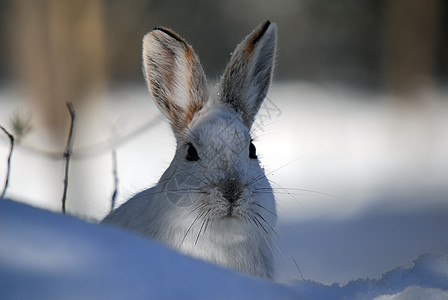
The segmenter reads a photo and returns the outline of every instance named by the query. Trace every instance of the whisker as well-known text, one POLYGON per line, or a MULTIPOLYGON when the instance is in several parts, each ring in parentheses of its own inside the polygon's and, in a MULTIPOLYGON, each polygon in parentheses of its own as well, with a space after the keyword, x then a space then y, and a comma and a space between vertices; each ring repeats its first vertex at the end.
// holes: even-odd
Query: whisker
MULTIPOLYGON (((269 191, 265 190, 267 191, 253 191, 253 193, 258 194, 272 194, 273 192, 274 191, 269 191)), ((280 193, 275 193, 278 194, 280 193)))
POLYGON ((203 234, 205 234, 205 233, 207 229, 211 218, 210 217, 209 215, 207 218, 207 219, 204 230, 203 234))
POLYGON ((249 184, 252 185, 261 180, 268 175, 272 175, 279 170, 294 163, 295 162, 301 159, 304 155, 300 155, 300 156, 293 160, 277 168, 272 171, 268 172, 264 172, 264 173, 254 178, 249 181, 249 184))
POLYGON ((274 180, 269 180, 271 184, 275 184, 277 186, 282 190, 289 196, 297 202, 302 208, 303 209, 305 209, 301 202, 291 193, 280 185, 273 181, 274 180))
MULTIPOLYGON (((300 267, 299 266, 296 259, 295 258, 292 254, 292 250, 280 235, 258 212, 251 211, 254 213, 259 217, 274 234, 279 240, 287 250, 290 254, 289 255, 290 257, 293 261, 299 273, 302 280, 304 280, 304 277, 300 267)), ((280 246, 275 243, 274 244, 285 259, 287 259, 285 254, 284 254, 282 248, 281 250, 280 246)))
POLYGON ((304 156, 305 155, 300 155, 300 156, 293 160, 277 168, 272 171, 266 172, 266 175, 272 175, 276 172, 290 165, 303 158, 304 156))
POLYGON ((306 196, 311 197, 326 196, 337 199, 344 200, 344 198, 340 197, 339 196, 321 192, 310 190, 302 189, 296 189, 296 191, 289 191, 288 187, 283 189, 279 188, 273 188, 272 190, 270 189, 260 189, 254 190, 254 193, 263 194, 270 194, 274 193, 276 195, 287 195, 306 196))
MULTIPOLYGON (((317 191, 308 189, 298 188, 288 188, 280 187, 280 189, 285 190, 289 192, 291 190, 293 191, 304 192, 318 195, 331 197, 332 198, 336 198, 340 200, 344 200, 344 198, 334 194, 322 192, 317 191)), ((280 185, 276 183, 275 183, 278 187, 280 185)), ((263 189, 262 187, 261 189, 263 189)), ((274 189, 275 191, 275 188, 274 189)))
POLYGON ((186 217, 187 217, 193 213, 194 212, 205 207, 206 205, 206 203, 202 203, 199 205, 187 214, 186 217))
POLYGON ((200 189, 174 189, 172 190, 167 190, 155 191, 148 194, 146 195, 150 196, 159 194, 168 192, 175 193, 180 192, 178 193, 189 192, 193 192, 197 194, 208 194, 208 193, 200 189))
POLYGON ((208 212, 204 215, 204 219, 202 223, 199 231, 195 241, 195 245, 197 245, 197 243, 204 227, 206 220, 205 216, 207 216, 207 214, 211 211, 206 211, 208 212))
POLYGON ((305 279, 301 270, 301 269, 298 264, 294 256, 291 255, 291 259, 292 259, 299 273, 302 280, 306 280, 305 279))
POLYGON ((278 215, 265 207, 264 206, 259 204, 255 202, 251 203, 263 209, 269 213, 276 217, 278 217, 278 215))
POLYGON ((254 222, 258 223, 259 226, 263 229, 266 234, 268 234, 268 231, 266 229, 261 223, 255 216, 252 216, 252 217, 254 221, 254 222))
POLYGON ((275 234, 277 234, 276 232, 264 218, 260 213, 256 212, 254 213, 265 222, 275 234))
MULTIPOLYGON (((196 211, 205 207, 206 205, 206 203, 202 203, 198 205, 193 208, 185 217, 185 218, 191 215, 192 214, 196 211)), ((176 230, 180 230, 183 224, 182 222, 179 222, 178 227, 177 225, 176 230)), ((190 226, 192 226, 191 224, 190 226)))
MULTIPOLYGON (((256 229, 261 233, 257 236, 261 236, 261 237, 265 242, 271 253, 274 255, 275 252, 273 248, 273 243, 275 246, 283 256, 283 253, 278 245, 277 245, 270 239, 268 239, 268 235, 263 233, 261 228, 260 227, 264 228, 263 226, 259 226, 262 224, 260 222, 260 225, 256 224, 256 229)), ((273 230, 272 225, 271 227, 268 223, 267 225, 269 228, 269 229, 273 230)), ((253 212, 252 209, 251 212, 253 212)))
POLYGON ((251 220, 252 219, 247 216, 244 216, 244 219, 247 223, 252 224, 256 226, 258 226, 251 221, 251 220))
POLYGON ((266 177, 265 173, 262 173, 262 174, 256 177, 249 180, 249 184, 247 185, 252 185, 259 181, 260 180, 266 177))
POLYGON ((203 211, 199 214, 198 214, 192 223, 187 230, 179 246, 179 248, 181 247, 185 239, 195 223, 200 219, 205 212, 206 211, 203 211))

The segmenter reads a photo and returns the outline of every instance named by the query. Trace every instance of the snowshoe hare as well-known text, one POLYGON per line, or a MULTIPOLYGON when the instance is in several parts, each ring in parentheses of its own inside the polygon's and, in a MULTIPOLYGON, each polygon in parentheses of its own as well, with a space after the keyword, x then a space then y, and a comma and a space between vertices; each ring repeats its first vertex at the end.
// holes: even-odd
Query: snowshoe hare
POLYGON ((170 121, 177 143, 175 156, 156 186, 137 194, 106 217, 102 223, 114 224, 153 238, 186 254, 232 269, 263 278, 273 278, 271 239, 276 223, 276 207, 273 192, 256 156, 256 149, 251 139, 250 130, 256 115, 269 89, 276 50, 276 25, 267 21, 244 39, 236 48, 214 92, 209 92, 206 85, 206 79, 199 61, 193 50, 179 35, 165 28, 155 28, 143 38, 143 58, 146 80, 157 106, 170 121))

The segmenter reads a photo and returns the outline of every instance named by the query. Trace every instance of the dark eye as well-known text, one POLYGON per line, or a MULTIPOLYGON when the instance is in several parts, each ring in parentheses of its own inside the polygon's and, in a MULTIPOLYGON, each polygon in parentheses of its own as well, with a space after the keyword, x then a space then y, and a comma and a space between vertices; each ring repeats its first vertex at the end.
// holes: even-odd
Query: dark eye
POLYGON ((186 160, 191 161, 198 161, 199 159, 199 157, 197 151, 194 146, 190 143, 187 143, 188 147, 187 151, 186 160))
POLYGON ((256 149, 255 145, 251 142, 249 148, 249 158, 252 159, 257 159, 256 150, 256 149))

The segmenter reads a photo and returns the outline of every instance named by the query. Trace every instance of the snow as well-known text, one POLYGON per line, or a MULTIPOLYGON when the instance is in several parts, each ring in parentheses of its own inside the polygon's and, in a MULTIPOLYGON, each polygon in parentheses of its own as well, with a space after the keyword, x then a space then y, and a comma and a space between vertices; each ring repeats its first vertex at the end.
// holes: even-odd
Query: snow
POLYGON ((295 293, 289 287, 234 273, 176 253, 163 247, 157 243, 118 229, 96 224, 89 224, 71 217, 60 215, 3 199, 0 203, 0 299, 245 299, 249 298, 264 299, 272 299, 278 297, 282 299, 295 299, 295 293))
POLYGON ((391 211, 385 212, 381 204, 376 207, 372 206, 367 211, 350 218, 308 220, 292 222, 282 222, 277 230, 281 236, 281 240, 277 241, 281 246, 286 258, 279 254, 278 265, 282 278, 289 278, 298 277, 296 267, 291 262, 291 256, 295 257, 305 278, 327 284, 338 283, 345 284, 357 278, 380 278, 385 271, 401 266, 406 267, 411 267, 413 262, 420 254, 427 253, 444 254, 448 253, 448 212, 446 206, 432 207, 415 211, 395 212, 391 211))
POLYGON ((414 299, 434 299, 432 298, 418 298, 419 295, 429 294, 439 297, 446 297, 448 292, 448 255, 434 255, 426 254, 418 257, 411 268, 405 269, 400 267, 387 272, 379 279, 359 279, 352 281, 345 285, 341 286, 337 284, 326 286, 319 283, 308 281, 303 281, 298 283, 293 287, 306 299, 390 299, 414 299))
POLYGON ((423 288, 416 286, 412 286, 407 288, 402 292, 391 295, 383 295, 374 299, 377 300, 419 300, 423 299, 440 300, 448 299, 448 291, 443 291, 439 289, 427 288, 423 288))
POLYGON ((88 223, 70 216, 65 216, 7 200, 1 200, 0 205, 0 299, 7 299, 337 299, 448 299, 448 255, 421 255, 415 261, 413 266, 407 269, 400 267, 385 273, 381 279, 358 279, 345 285, 334 284, 329 285, 307 280, 291 280, 281 283, 269 282, 223 269, 179 254, 162 246, 155 242, 112 227, 88 223))

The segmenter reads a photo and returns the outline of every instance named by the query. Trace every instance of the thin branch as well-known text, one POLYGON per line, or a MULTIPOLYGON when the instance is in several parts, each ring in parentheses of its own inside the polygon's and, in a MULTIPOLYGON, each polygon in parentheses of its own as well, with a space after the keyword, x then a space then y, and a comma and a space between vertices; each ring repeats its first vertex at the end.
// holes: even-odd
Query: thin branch
POLYGON ((10 148, 8 157, 7 162, 7 171, 6 176, 2 193, 0 196, 0 200, 3 199, 6 193, 7 187, 8 189, 10 175, 11 165, 11 159, 14 147, 14 140, 15 140, 13 135, 7 131, 4 127, 0 125, 0 129, 7 135, 10 140, 10 148))
POLYGON ((118 188, 119 180, 118 176, 117 157, 116 151, 114 148, 112 151, 112 161, 113 171, 114 185, 114 189, 112 194, 111 203, 111 207, 110 211, 112 212, 114 208, 116 203, 116 199, 118 192, 118 188))
MULTIPOLYGON (((76 153, 71 154, 71 158, 78 159, 91 158, 92 156, 101 155, 106 152, 110 152, 112 148, 116 148, 126 143, 136 137, 142 134, 153 127, 160 122, 160 119, 152 119, 138 127, 122 137, 118 138, 113 138, 106 140, 90 145, 82 147, 77 148, 76 153)), ((21 142, 20 147, 25 150, 41 155, 48 158, 58 160, 61 158, 61 154, 62 153, 39 148, 33 145, 28 145, 21 142)))
POLYGON ((76 117, 75 112, 73 106, 71 102, 68 102, 67 105, 70 115, 70 125, 69 130, 68 137, 65 150, 64 152, 65 164, 64 190, 63 192, 62 201, 62 213, 65 214, 66 212, 66 203, 68 184, 68 180, 70 160, 72 152, 74 131, 76 117))

